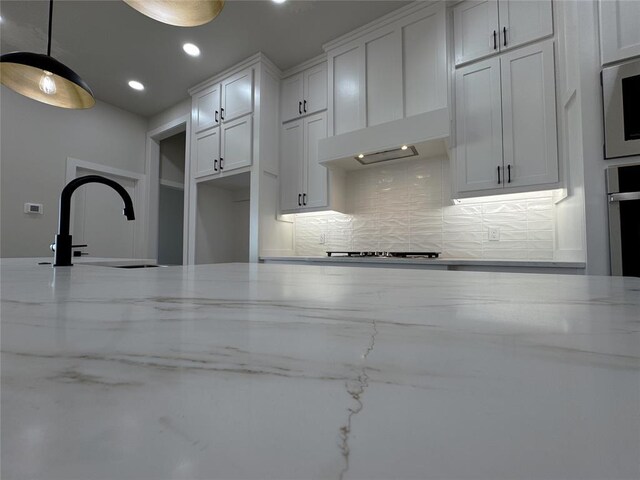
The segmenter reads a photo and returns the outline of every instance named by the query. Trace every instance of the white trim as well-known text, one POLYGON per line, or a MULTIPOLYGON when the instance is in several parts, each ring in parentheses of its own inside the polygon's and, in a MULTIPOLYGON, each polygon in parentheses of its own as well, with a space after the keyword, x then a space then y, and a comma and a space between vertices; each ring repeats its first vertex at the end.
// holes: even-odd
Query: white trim
POLYGON ((327 61, 327 55, 325 52, 298 65, 288 69, 282 72, 282 77, 283 79, 294 75, 310 68, 317 65, 327 61))
POLYGON ((146 155, 145 170, 147 174, 148 184, 147 192, 148 218, 146 225, 147 253, 146 258, 157 258, 158 239, 159 191, 160 180, 159 175, 160 141, 183 131, 186 131, 185 150, 185 174, 184 195, 183 232, 183 263, 187 264, 189 260, 189 224, 190 192, 191 188, 190 161, 191 115, 185 114, 162 125, 148 132, 146 138, 146 155))
POLYGON ((215 84, 220 82, 228 77, 237 73, 247 68, 261 63, 279 78, 281 77, 281 70, 270 60, 262 52, 258 52, 230 68, 221 72, 210 78, 188 89, 188 93, 192 96, 205 89, 215 84))
POLYGON ((388 14, 373 21, 342 36, 323 44, 322 48, 326 52, 358 39, 363 36, 371 33, 394 22, 423 9, 431 8, 439 2, 427 2, 419 0, 393 11, 388 14))
POLYGON ((88 170, 96 173, 114 176, 135 181, 133 204, 136 217, 134 228, 134 254, 135 258, 145 258, 145 243, 146 234, 145 229, 147 222, 147 209, 144 207, 147 196, 148 184, 146 175, 126 170, 111 167, 100 164, 77 159, 67 156, 66 165, 65 184, 76 178, 78 169, 88 170))

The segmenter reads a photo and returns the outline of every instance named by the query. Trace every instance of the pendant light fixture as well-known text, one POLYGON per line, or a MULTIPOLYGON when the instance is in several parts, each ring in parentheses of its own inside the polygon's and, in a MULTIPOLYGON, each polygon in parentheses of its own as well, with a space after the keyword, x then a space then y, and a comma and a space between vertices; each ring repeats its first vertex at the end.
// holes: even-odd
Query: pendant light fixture
POLYGON ((190 27, 203 25, 211 21, 220 13, 224 6, 225 0, 123 0, 130 6, 141 13, 160 22, 171 25, 183 27, 190 27))
POLYGON ((40 102, 63 108, 74 109, 83 109, 92 107, 96 102, 89 86, 82 80, 80 76, 60 62, 50 56, 51 48, 53 0, 50 0, 49 11, 48 43, 46 55, 28 52, 16 52, 5 54, 0 57, 0 82, 20 94, 40 102))

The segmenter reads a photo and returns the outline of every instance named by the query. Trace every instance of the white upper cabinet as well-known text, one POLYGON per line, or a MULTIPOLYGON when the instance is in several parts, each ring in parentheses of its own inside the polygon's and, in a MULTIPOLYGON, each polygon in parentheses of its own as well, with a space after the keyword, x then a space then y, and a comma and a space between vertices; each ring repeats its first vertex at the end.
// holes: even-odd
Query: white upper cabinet
POLYGON ((220 117, 221 121, 230 121, 247 114, 253 112, 253 69, 247 69, 228 78, 221 83, 221 93, 222 95, 220 117))
POLYGON ((548 185, 558 181, 558 165, 553 41, 549 40, 460 68, 456 72, 456 176, 458 192, 504 189, 536 185, 548 185))
POLYGON ((235 120, 223 124, 221 128, 221 137, 220 160, 219 167, 221 172, 234 170, 243 167, 251 165, 252 161, 252 115, 246 115, 235 120))
POLYGON ((600 35, 602 64, 620 61, 631 57, 640 56, 640 1, 634 0, 600 0, 600 35))
POLYGON ((194 176, 197 177, 214 173, 218 171, 220 138, 220 128, 214 128, 196 135, 194 152, 195 156, 195 171, 194 176))
POLYGON ((402 81, 402 46, 400 29, 391 29, 368 40, 364 43, 366 72, 366 98, 367 126, 372 126, 403 118, 402 81))
POLYGON ((507 53, 500 58, 501 67, 504 165, 506 172, 506 187, 514 187, 552 183, 558 181, 557 137, 553 43, 549 41, 507 53))
POLYGON ((499 40, 498 35, 499 29, 497 0, 486 0, 482 1, 470 0, 457 5, 453 10, 455 62, 457 65, 485 57, 499 50, 499 40))
POLYGON ((546 37, 553 34, 552 7, 551 0, 467 0, 455 6, 453 12, 455 64, 460 65, 546 37))
POLYGON ((215 126, 219 123, 220 97, 220 85, 216 85, 193 97, 194 109, 194 128, 196 133, 215 126))
POLYGON ((551 35, 553 33, 552 10, 551 0, 508 0, 510 1, 498 0, 501 41, 500 46, 501 50, 522 45, 529 42, 551 35))
POLYGON ((333 81, 329 88, 330 95, 329 99, 333 114, 333 135, 337 135, 363 128, 365 123, 365 96, 364 45, 348 46, 330 56, 329 73, 333 81))
POLYGON ((502 122, 500 76, 500 60, 496 57, 458 69, 456 73, 456 126, 457 146, 456 151, 457 159, 456 178, 459 191, 468 191, 481 190, 499 187, 498 181, 499 169, 502 169, 502 122))
POLYGON ((327 121, 325 112, 309 117, 304 120, 304 160, 305 171, 303 176, 304 180, 303 200, 304 204, 307 208, 316 208, 326 206, 328 201, 328 172, 326 168, 318 163, 318 140, 327 137, 327 121))
POLYGON ((327 108, 327 85, 328 75, 326 61, 320 64, 312 67, 303 72, 303 112, 309 114, 318 112, 327 108))
POLYGON ((325 47, 327 51, 329 80, 329 112, 328 135, 334 136, 447 107, 448 99, 446 8, 444 2, 433 4, 417 2, 395 17, 386 17, 379 27, 372 24, 356 35, 351 34, 325 47))
POLYGON ((318 141, 327 136, 327 116, 325 111, 286 123, 282 126, 281 137, 280 194, 280 210, 285 213, 291 213, 329 209, 339 209, 341 205, 330 196, 329 187, 334 178, 326 168, 318 163, 318 141))
POLYGON ((291 76, 283 80, 281 86, 281 119, 283 123, 300 117, 306 115, 318 112, 327 108, 327 68, 326 61, 297 74, 291 76))
POLYGON ((431 11, 425 16, 413 20, 402 27, 403 78, 404 84, 404 115, 408 117, 445 107, 447 106, 447 74, 446 29, 443 10, 436 9, 431 11))

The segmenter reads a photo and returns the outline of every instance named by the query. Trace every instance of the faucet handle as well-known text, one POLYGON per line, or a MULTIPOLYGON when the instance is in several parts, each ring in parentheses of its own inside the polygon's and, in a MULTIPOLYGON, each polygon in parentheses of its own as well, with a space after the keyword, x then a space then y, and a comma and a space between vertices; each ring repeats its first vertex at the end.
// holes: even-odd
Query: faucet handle
MULTIPOLYGON (((71 248, 81 248, 89 246, 86 244, 80 244, 78 245, 71 245, 71 248)), ((54 242, 50 244, 50 247, 51 251, 55 252, 56 250, 56 243, 54 242)))

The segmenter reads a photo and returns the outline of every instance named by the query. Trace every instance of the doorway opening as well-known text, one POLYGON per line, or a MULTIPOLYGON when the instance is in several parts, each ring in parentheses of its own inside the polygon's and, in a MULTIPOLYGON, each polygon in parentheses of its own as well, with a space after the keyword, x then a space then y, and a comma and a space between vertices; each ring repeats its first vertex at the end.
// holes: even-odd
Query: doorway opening
POLYGON ((184 237, 184 211, 186 132, 183 131, 159 141, 159 152, 158 219, 158 235, 157 260, 160 265, 183 265, 184 237))

